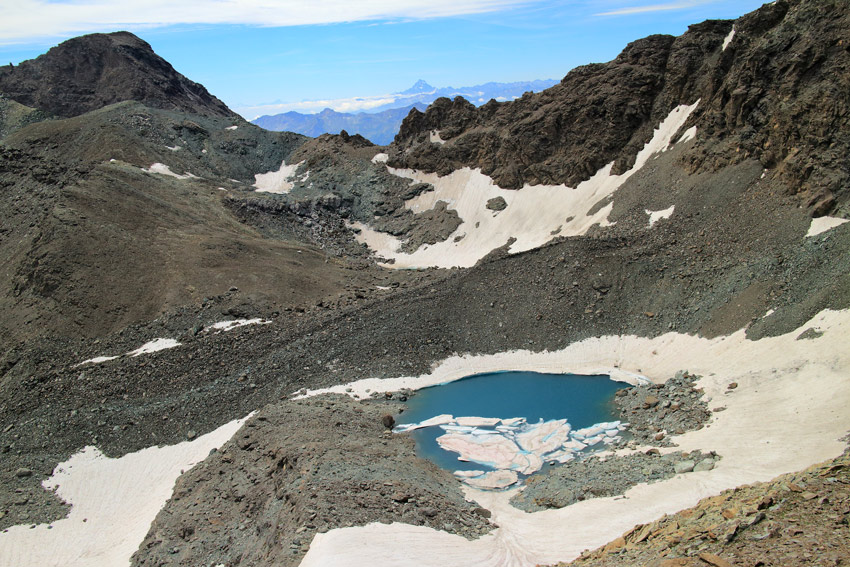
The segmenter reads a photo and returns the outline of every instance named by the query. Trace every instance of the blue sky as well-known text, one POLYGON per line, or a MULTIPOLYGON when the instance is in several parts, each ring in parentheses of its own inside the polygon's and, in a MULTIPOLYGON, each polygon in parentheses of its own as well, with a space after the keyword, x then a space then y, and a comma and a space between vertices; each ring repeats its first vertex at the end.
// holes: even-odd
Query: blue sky
MULTIPOLYGON (((505 82, 549 78, 560 79, 574 66, 613 59, 627 43, 653 33, 682 34, 689 24, 712 18, 735 18, 762 5, 762 0, 361 0, 357 2, 338 0, 187 0, 176 7, 168 0, 0 0, 0 63, 16 63, 36 56, 60 41, 84 33, 125 29, 135 32, 183 74, 200 83, 234 109, 253 119, 266 104, 317 100, 342 110, 356 110, 361 103, 349 99, 403 91, 421 77, 434 86, 465 86, 492 81, 505 82)), ((291 104, 291 109, 310 106, 291 104)))

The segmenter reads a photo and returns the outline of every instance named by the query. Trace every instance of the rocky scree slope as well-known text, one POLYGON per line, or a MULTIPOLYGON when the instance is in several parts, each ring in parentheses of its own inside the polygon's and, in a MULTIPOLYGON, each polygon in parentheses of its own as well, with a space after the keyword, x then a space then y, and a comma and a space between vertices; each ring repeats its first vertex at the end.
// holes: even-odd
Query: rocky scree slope
POLYGON ((848 529, 850 522, 850 457, 846 452, 842 456, 798 473, 784 475, 770 482, 741 487, 704 500, 696 506, 632 529, 602 548, 587 552, 569 565, 577 567, 629 566, 662 567, 729 567, 736 565, 758 567, 801 567, 811 565, 843 565, 850 552, 848 529))
POLYGON ((436 100, 424 113, 414 110, 406 118, 390 151, 390 165, 446 174, 463 166, 479 168, 503 188, 518 188, 526 184, 577 184, 613 160, 615 174, 628 169, 638 150, 650 139, 652 130, 676 105, 701 102, 682 130, 698 124, 696 147, 683 160, 690 173, 713 170, 751 158, 780 173, 776 184, 816 216, 835 213, 846 216, 850 182, 850 139, 845 128, 850 107, 850 49, 845 32, 850 22, 850 9, 845 1, 778 0, 734 21, 709 21, 691 26, 681 37, 653 36, 633 42, 613 62, 576 67, 556 86, 509 103, 490 102, 479 108, 460 98, 436 100), (430 143, 428 134, 436 129, 446 144, 430 143))
POLYGON ((206 116, 216 116, 236 119, 237 115, 199 84, 191 81, 176 71, 167 61, 156 55, 149 44, 129 32, 117 32, 106 34, 92 34, 67 40, 35 59, 22 62, 17 66, 9 65, 0 68, 0 92, 7 98, 54 115, 64 117, 76 116, 120 101, 135 100, 155 108, 179 111, 206 116))
POLYGON ((294 152, 309 139, 289 132, 269 132, 241 120, 199 86, 180 76, 143 41, 126 32, 86 36, 65 42, 42 56, 1 74, 16 73, 3 90, 33 90, 19 99, 48 110, 36 110, 5 95, 0 101, 0 189, 3 193, 0 248, 5 259, 0 272, 0 302, 4 306, 0 336, 7 347, 38 337, 101 336, 236 287, 241 290, 240 303, 256 302, 257 314, 339 300, 359 299, 349 292, 376 278, 367 255, 344 224, 347 218, 363 220, 398 210, 402 218, 386 224, 388 230, 402 231, 413 225, 400 197, 410 192, 407 184, 370 161, 375 149, 361 137, 340 136, 313 142, 296 156, 294 152), (255 175, 274 171, 295 159, 315 169, 309 184, 302 183, 292 196, 254 192, 255 175), (76 116, 53 120, 49 112, 76 116), (67 107, 53 108, 52 96, 67 107))
MULTIPOLYGON (((187 304, 197 304, 234 286, 242 291, 241 301, 256 301, 259 311, 274 312, 286 307, 306 306, 336 295, 360 279, 361 271, 350 271, 338 251, 335 257, 294 218, 280 218, 281 233, 272 237, 243 222, 232 212, 232 199, 253 195, 254 174, 274 170, 307 138, 289 133, 272 133, 243 122, 234 130, 232 120, 148 108, 137 102, 122 102, 78 117, 33 123, 4 138, 0 147, 0 212, 5 220, 0 230, 0 250, 4 259, 0 273, 0 303, 3 307, 0 335, 6 348, 36 337, 102 336, 131 324, 154 319, 163 312, 187 304), (150 170, 153 163, 167 164, 168 170, 150 170)), ((337 242, 354 242, 337 217, 337 242)))
MULTIPOLYGON (((209 514, 228 518, 224 533, 236 534, 240 510, 263 511, 263 518, 287 527, 281 536, 300 554, 304 543, 288 530, 306 518, 316 529, 388 518, 380 506, 358 511, 359 500, 346 500, 335 507, 309 507, 299 496, 290 502, 295 513, 288 517, 277 497, 275 450, 280 449, 332 476, 340 472, 334 461, 323 469, 320 456, 339 450, 332 435, 289 446, 283 436, 300 426, 285 417, 286 411, 330 418, 320 427, 335 428, 334 410, 345 415, 359 404, 328 410, 321 399, 296 410, 282 399, 302 387, 326 386, 363 378, 422 374, 453 353, 494 353, 512 349, 555 350, 591 336, 629 334, 652 338, 671 331, 717 337, 747 326, 747 337, 758 338, 792 331, 822 309, 850 307, 850 224, 812 238, 805 238, 810 220, 798 197, 787 192, 778 167, 767 170, 755 155, 692 170, 694 150, 729 138, 688 141, 660 155, 618 190, 611 216, 614 226, 593 229, 586 236, 556 239, 541 248, 509 256, 498 250, 469 270, 416 272, 386 289, 365 291, 381 271, 373 268, 337 271, 345 288, 355 282, 364 288, 358 301, 335 304, 308 294, 299 309, 284 306, 261 312, 275 319, 271 324, 215 334, 203 330, 220 319, 257 313, 257 302, 230 288, 165 310, 154 321, 128 325, 118 322, 91 335, 48 344, 30 342, 13 349, 1 363, 0 421, 11 425, 0 432, 2 526, 61 517, 64 511, 39 485, 56 464, 87 444, 95 444, 112 457, 159 443, 175 443, 267 405, 270 426, 255 424, 233 462, 215 456, 193 479, 215 472, 235 480, 240 503, 215 497, 225 484, 195 489, 209 514), (179 337, 182 346, 143 358, 124 357, 99 365, 73 366, 89 357, 126 352, 155 337, 179 337), (649 229, 647 211, 673 206, 676 213, 649 229), (243 464, 249 466, 251 477, 240 476, 243 464), (20 467, 32 473, 17 477, 20 467)), ((143 164, 130 159, 136 145, 116 146, 127 154, 114 164, 96 143, 73 151, 97 154, 97 161, 51 170, 54 157, 71 151, 70 134, 60 145, 51 140, 70 120, 27 126, 2 144, 8 156, 3 173, 21 208, 37 197, 40 214, 54 214, 52 199, 59 193, 77 191, 89 168, 116 181, 102 187, 120 187, 150 203, 169 203, 178 194, 192 202, 208 188, 209 208, 181 236, 226 222, 229 230, 263 236, 257 246, 274 245, 272 237, 252 227, 230 225, 233 213, 214 198, 223 182, 233 196, 256 197, 219 178, 201 181, 166 177, 155 194, 143 189, 158 178, 140 172, 143 164)), ((137 563, 163 559, 174 546, 186 564, 206 564, 230 552, 210 549, 213 528, 199 527, 184 510, 193 503, 188 478, 152 528, 149 544, 134 557, 137 563)), ((281 148, 266 171, 286 163, 309 162, 308 143, 321 149, 311 167, 338 171, 337 164, 349 164, 345 174, 328 181, 351 193, 350 212, 359 207, 365 214, 380 203, 367 197, 356 204, 351 175, 364 190, 371 171, 367 155, 379 150, 360 141, 331 137, 281 148)), ((217 171, 209 162, 221 150, 202 145, 208 154, 172 152, 177 138, 144 143, 145 161, 161 160, 178 173, 217 171)), ((228 254, 220 264, 251 277, 281 263, 280 257, 246 265, 244 247, 228 254)), ((371 409, 359 434, 356 419, 345 434, 381 444, 382 428, 371 409)), ((267 525, 254 533, 233 538, 258 544, 259 554, 279 552, 267 525)), ((821 22, 816 3, 778 3, 763 10, 788 7, 785 17, 810 10, 811 23, 821 22)), ((242 135, 250 130, 206 127, 200 118, 181 117, 209 131, 207 141, 242 135)), ((279 213, 269 206, 259 212, 269 234, 292 210, 282 205, 279 213)), ((713 58, 734 48, 721 49, 731 24, 712 23, 713 58)), ((295 274, 334 267, 334 258, 316 251, 315 263, 293 266, 295 274)), ((438 504, 451 501, 458 485, 448 484, 438 493, 412 495, 438 504)), ((838 144, 847 131, 846 119, 837 121, 824 134, 824 144, 838 144)), ((240 144, 228 146, 249 157, 265 145, 240 144)), ((74 234, 85 220, 78 216, 65 223, 65 236, 74 234)), ((420 518, 419 511, 399 503, 399 517, 420 518)), ((39 223, 21 215, 21 236, 39 223)), ((798 33, 815 39, 821 36, 801 21, 798 33)), ((142 123, 127 131, 168 132, 171 126, 146 129, 142 123)), ((188 269, 175 264, 175 290, 188 269)), ((328 207, 310 223, 330 220, 333 207, 328 207)), ((305 471, 308 489, 325 482, 305 471)), ((388 442, 387 451, 405 453, 404 443, 388 442)), ((429 471, 424 461, 405 461, 418 471, 429 471)), ((109 192, 91 200, 103 210, 109 192)), ((802 342, 818 334, 814 329, 799 334, 802 342)), ((64 289, 61 277, 47 291, 64 289)), ((222 241, 209 250, 227 249, 222 241)), ((441 484, 432 476, 426 486, 441 484)), ((800 152, 815 151, 803 143, 800 152)))

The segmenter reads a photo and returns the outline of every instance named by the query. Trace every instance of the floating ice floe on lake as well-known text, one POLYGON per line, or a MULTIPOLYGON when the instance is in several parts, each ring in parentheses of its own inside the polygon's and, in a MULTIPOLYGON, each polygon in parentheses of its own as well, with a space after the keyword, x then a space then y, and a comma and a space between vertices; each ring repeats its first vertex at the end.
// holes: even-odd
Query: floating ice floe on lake
POLYGON ((454 423, 454 417, 449 414, 442 414, 423 421, 419 423, 399 425, 395 429, 396 432, 405 432, 432 426, 454 423))
POLYGON ((472 487, 483 489, 502 489, 519 483, 522 475, 530 475, 540 470, 546 462, 555 463, 565 463, 575 459, 578 454, 590 450, 598 450, 621 439, 620 434, 627 426, 618 421, 600 423, 573 431, 566 419, 552 420, 531 424, 521 417, 508 419, 473 417, 455 417, 445 414, 417 423, 400 425, 394 429, 397 433, 429 427, 440 427, 445 433, 435 440, 443 450, 457 453, 459 461, 474 462, 492 470, 487 471, 456 471, 454 475, 472 487))

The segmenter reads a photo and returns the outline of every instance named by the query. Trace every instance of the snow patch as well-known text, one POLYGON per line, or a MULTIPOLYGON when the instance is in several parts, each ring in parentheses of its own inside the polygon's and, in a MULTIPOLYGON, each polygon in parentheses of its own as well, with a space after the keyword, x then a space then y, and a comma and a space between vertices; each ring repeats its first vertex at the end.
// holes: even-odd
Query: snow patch
POLYGON ((671 217, 674 211, 675 205, 664 210, 656 211, 651 211, 645 208, 645 212, 649 215, 649 226, 651 227, 657 222, 662 219, 667 219, 671 217))
POLYGON ((76 367, 82 366, 88 364, 100 364, 100 363, 112 360, 119 358, 119 356, 98 356, 81 362, 73 366, 76 367))
POLYGON ((429 141, 432 143, 436 143, 441 145, 447 142, 441 138, 439 130, 432 130, 429 134, 429 141))
POLYGON ((288 165, 283 161, 279 170, 265 173, 255 174, 255 182, 253 186, 257 192, 266 192, 276 194, 282 194, 289 193, 293 186, 293 182, 298 167, 304 163, 303 161, 292 165, 288 165))
POLYGON ((722 51, 725 51, 727 48, 731 43, 735 35, 735 31, 734 26, 733 28, 725 38, 722 47, 722 51))
POLYGON ((632 169, 620 175, 611 174, 613 162, 603 167, 592 177, 573 188, 563 185, 556 186, 526 185, 518 190, 503 190, 478 169, 463 168, 445 176, 412 170, 388 168, 389 173, 418 182, 430 183, 436 190, 423 193, 406 202, 406 207, 417 214, 432 209, 438 201, 445 201, 450 209, 456 211, 462 222, 445 241, 422 247, 412 253, 400 252, 402 241, 388 234, 379 232, 362 223, 351 224, 360 231, 355 237, 385 259, 394 259, 395 263, 385 265, 390 268, 455 267, 471 267, 487 254, 515 239, 509 248, 509 253, 517 253, 541 246, 556 236, 575 236, 584 234, 594 225, 609 226, 608 216, 613 208, 613 202, 589 214, 601 202, 607 199, 632 175, 642 168, 653 155, 667 150, 673 137, 698 105, 698 101, 692 105, 676 107, 656 129, 652 138, 638 154, 632 169), (495 217, 486 206, 487 200, 502 196, 508 206, 495 217))
POLYGON ((388 157, 389 157, 387 153, 377 153, 371 160, 372 163, 385 163, 388 161, 388 157))
POLYGON ((44 489, 55 490, 57 495, 71 505, 68 517, 48 524, 13 526, 0 535, 0 565, 23 567, 105 567, 130 564, 130 559, 144 539, 152 522, 171 496, 176 481, 181 474, 206 458, 212 449, 219 448, 235 434, 249 416, 243 419, 230 422, 194 440, 163 447, 154 446, 116 459, 107 457, 95 447, 88 446, 57 466, 51 477, 43 482, 44 489))
POLYGON ((122 356, 129 356, 134 357, 176 347, 182 344, 173 339, 157 338, 143 345, 137 349, 120 355, 110 356, 100 356, 88 359, 73 366, 77 367, 88 364, 98 364, 120 358, 122 356))
POLYGON ((842 218, 825 216, 823 217, 813 218, 811 222, 810 227, 805 237, 811 237, 822 233, 848 222, 848 220, 842 218))
POLYGON ((166 148, 167 149, 173 152, 179 151, 181 148, 181 146, 177 145, 173 146, 165 146, 166 148))
POLYGON ((182 175, 173 172, 167 165, 158 162, 153 164, 148 168, 143 168, 143 171, 147 173, 157 174, 169 176, 182 180, 189 179, 197 179, 198 177, 189 172, 182 175))
POLYGON ((211 329, 220 332, 226 332, 241 327, 251 325, 264 325, 272 323, 270 321, 259 318, 254 318, 250 319, 241 319, 222 321, 215 323, 209 327, 211 329))
POLYGON ((133 351, 126 353, 127 356, 136 357, 144 354, 148 354, 168 349, 174 348, 181 345, 176 339, 157 338, 145 344, 133 351))
POLYGON ((237 125, 231 125, 233 126, 226 127, 225 130, 232 131, 239 129, 237 125))
POLYGON ((681 143, 686 142, 690 140, 695 139, 697 131, 696 125, 686 130, 679 139, 677 143, 681 143))

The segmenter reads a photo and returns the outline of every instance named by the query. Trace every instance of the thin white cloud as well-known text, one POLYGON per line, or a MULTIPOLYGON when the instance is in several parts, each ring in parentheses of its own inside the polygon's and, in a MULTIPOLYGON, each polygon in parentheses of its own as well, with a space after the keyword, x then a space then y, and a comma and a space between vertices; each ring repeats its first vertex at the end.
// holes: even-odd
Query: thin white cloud
POLYGON ((179 2, 172 0, 67 0, 60 2, 45 0, 19 0, 4 3, 0 20, 0 45, 75 34, 121 29, 137 29, 182 24, 235 24, 274 27, 395 19, 427 19, 496 11, 528 3, 535 0, 289 0, 190 0, 179 2))
POLYGON ((369 97, 360 97, 279 103, 240 107, 234 108, 238 113, 250 120, 263 115, 272 115, 292 111, 296 111, 306 114, 318 113, 326 108, 330 108, 338 112, 357 112, 364 111, 395 102, 400 98, 405 98, 398 95, 381 95, 369 97))
POLYGON ((688 0, 680 1, 624 8, 593 14, 596 16, 613 16, 630 15, 663 11, 670 11, 686 9, 700 5, 719 1, 717 0, 688 0))

